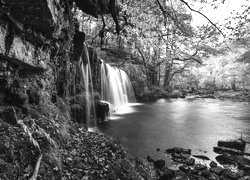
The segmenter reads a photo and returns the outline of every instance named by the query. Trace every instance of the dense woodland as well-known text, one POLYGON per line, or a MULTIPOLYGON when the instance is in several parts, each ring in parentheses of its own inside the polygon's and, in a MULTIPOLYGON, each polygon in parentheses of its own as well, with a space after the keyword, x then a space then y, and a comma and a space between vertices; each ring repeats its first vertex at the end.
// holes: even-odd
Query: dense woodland
POLYGON ((213 1, 212 3, 204 1, 184 2, 186 1, 148 1, 138 2, 124 1, 119 4, 118 24, 109 16, 102 16, 97 19, 81 13, 77 14, 82 30, 90 35, 88 42, 97 48, 100 55, 105 60, 110 61, 117 66, 125 68, 131 78, 136 91, 141 92, 150 91, 157 87, 166 90, 180 89, 184 90, 192 87, 196 89, 203 88, 215 90, 218 89, 245 89, 249 88, 249 59, 248 57, 249 35, 247 30, 249 25, 248 6, 244 6, 243 12, 231 12, 232 16, 225 19, 224 24, 216 24, 209 19, 209 15, 203 14, 194 4, 216 8, 226 2, 213 1), (204 23, 200 26, 194 26, 192 22, 192 13, 204 17, 204 23))
MULTIPOLYGON (((250 7, 246 0, 240 12, 232 12, 222 25, 210 20, 209 15, 203 13, 202 8, 208 6, 215 9, 229 1, 227 0, 194 0, 190 1, 178 0, 143 0, 136 1, 128 0, 0 0, 0 179, 8 180, 17 179, 133 179, 172 179, 185 176, 169 169, 160 161, 155 163, 151 160, 139 159, 129 155, 119 142, 98 132, 94 133, 88 132, 86 126, 86 105, 100 100, 100 69, 101 59, 110 64, 126 71, 130 78, 137 97, 150 96, 155 92, 170 93, 176 90, 185 91, 202 89, 215 90, 248 90, 250 83, 249 65, 250 61, 249 44, 250 46, 249 31, 250 19, 249 15, 250 7), (80 64, 87 64, 89 58, 93 79, 93 88, 95 92, 93 97, 88 97, 80 75, 80 64), (204 23, 199 26, 194 25, 193 18, 194 13, 204 18, 204 23)), ((211 177, 220 178, 212 173, 211 177)))

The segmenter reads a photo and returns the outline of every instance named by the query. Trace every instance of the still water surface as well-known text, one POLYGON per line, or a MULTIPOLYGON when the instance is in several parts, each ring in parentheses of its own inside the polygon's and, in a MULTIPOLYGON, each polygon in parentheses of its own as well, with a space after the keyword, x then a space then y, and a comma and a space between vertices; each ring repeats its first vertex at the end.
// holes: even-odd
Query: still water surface
POLYGON ((250 141, 250 104, 216 100, 217 99, 200 99, 186 98, 184 99, 161 99, 154 102, 145 102, 134 104, 115 113, 111 116, 109 121, 105 122, 98 127, 100 131, 119 139, 133 156, 144 157, 148 155, 154 158, 162 158, 164 150, 173 147, 182 147, 192 149, 192 154, 206 155, 213 160, 216 154, 213 151, 213 147, 217 145, 217 140, 225 140, 237 138, 241 138, 241 132, 244 140, 250 141), (160 152, 155 150, 160 147, 160 152))

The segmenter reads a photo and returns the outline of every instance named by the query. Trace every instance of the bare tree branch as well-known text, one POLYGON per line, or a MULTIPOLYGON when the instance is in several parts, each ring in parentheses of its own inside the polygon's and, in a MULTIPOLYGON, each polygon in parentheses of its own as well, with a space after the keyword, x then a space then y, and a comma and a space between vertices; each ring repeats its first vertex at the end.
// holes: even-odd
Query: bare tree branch
POLYGON ((182 0, 179 0, 186 5, 190 10, 195 12, 201 15, 207 19, 223 36, 224 38, 225 36, 221 30, 216 26, 217 25, 213 23, 207 16, 200 12, 196 10, 195 10, 192 8, 190 6, 186 1, 182 0))
POLYGON ((186 33, 185 31, 185 27, 183 27, 183 26, 178 20, 178 18, 173 17, 170 12, 164 10, 164 9, 159 0, 156 0, 156 1, 159 6, 160 10, 161 10, 163 15, 166 21, 168 16, 174 23, 177 27, 183 34, 188 35, 187 31, 186 33))

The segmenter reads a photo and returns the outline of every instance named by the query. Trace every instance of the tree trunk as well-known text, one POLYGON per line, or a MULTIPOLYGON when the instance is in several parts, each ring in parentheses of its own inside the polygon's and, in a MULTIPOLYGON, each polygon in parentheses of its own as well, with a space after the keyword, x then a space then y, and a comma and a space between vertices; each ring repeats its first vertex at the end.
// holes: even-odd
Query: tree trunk
POLYGON ((170 70, 168 69, 165 70, 164 81, 164 88, 165 90, 169 88, 170 82, 170 70))
POLYGON ((236 83, 235 76, 233 76, 233 80, 231 82, 231 87, 233 91, 236 91, 236 83))

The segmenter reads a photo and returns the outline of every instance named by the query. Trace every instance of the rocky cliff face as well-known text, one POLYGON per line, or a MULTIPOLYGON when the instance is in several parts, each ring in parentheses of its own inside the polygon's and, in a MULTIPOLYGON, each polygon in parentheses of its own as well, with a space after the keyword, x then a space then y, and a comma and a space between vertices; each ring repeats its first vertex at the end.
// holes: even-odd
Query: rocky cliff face
MULTIPOLYGON (((84 108, 80 105, 84 104, 83 90, 76 86, 80 84, 78 74, 79 59, 83 59, 81 63, 86 63, 86 52, 89 53, 93 76, 98 77, 98 66, 99 62, 95 50, 89 46, 85 52, 83 51, 85 34, 77 30, 73 15, 73 0, 0 0, 0 179, 10 180, 15 179, 101 179, 117 179, 121 177, 132 179, 142 179, 142 177, 150 175, 145 163, 143 170, 140 161, 136 161, 127 156, 122 147, 99 133, 90 133, 86 131, 80 125, 71 123, 70 119, 78 118, 83 119, 82 113, 84 108), (127 167, 134 167, 138 165, 139 169, 135 170, 127 167)), ((90 0, 77 1, 83 11, 87 9, 90 14, 100 13, 100 9, 106 13, 110 13, 114 15, 114 11, 106 12, 110 8, 115 4, 115 0, 102 0, 98 1, 90 0)), ((98 78, 94 78, 94 88, 98 91, 98 78)))
MULTIPOLYGON (((96 17, 101 13, 110 13, 116 20, 117 9, 116 1, 110 0, 94 1, 90 0, 84 1, 75 0, 75 6, 73 0, 0 0, 0 82, 0 104, 7 104, 20 109, 24 114, 28 114, 31 108, 34 104, 39 106, 47 101, 52 101, 55 103, 59 98, 63 98, 71 96, 77 80, 76 74, 77 70, 77 63, 81 55, 84 62, 85 58, 83 50, 83 44, 85 37, 84 32, 80 32, 76 27, 77 22, 73 17, 73 12, 76 4, 82 10, 96 17)), ((94 48, 88 47, 94 76, 98 76, 98 62, 94 48)), ((98 90, 98 79, 94 78, 95 89, 98 90)))
POLYGON ((27 114, 30 109, 30 105, 42 103, 46 100, 51 100, 53 93, 58 96, 62 97, 68 95, 66 90, 69 85, 70 78, 70 58, 73 47, 72 39, 75 33, 72 10, 73 2, 61 0, 12 0, 14 1, 0 0, 0 77, 1 85, 0 96, 1 104, 6 104, 21 108, 22 112, 27 114))

